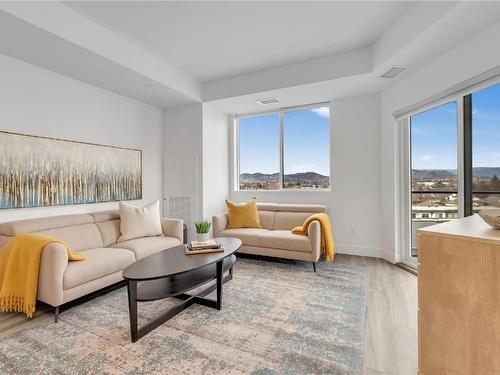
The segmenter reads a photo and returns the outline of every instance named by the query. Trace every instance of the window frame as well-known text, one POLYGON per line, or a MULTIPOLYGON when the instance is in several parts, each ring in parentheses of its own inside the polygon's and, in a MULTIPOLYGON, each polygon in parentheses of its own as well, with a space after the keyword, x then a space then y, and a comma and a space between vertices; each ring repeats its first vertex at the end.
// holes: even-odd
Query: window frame
MULTIPOLYGON (((461 129, 463 129, 462 116, 463 103, 461 99, 457 98, 449 101, 439 102, 439 104, 429 106, 424 110, 414 113, 406 118, 406 123, 408 134, 408 165, 405 172, 407 176, 408 182, 407 194, 408 198, 408 214, 406 214, 407 226, 407 234, 408 238, 407 243, 407 252, 404 259, 406 263, 416 267, 418 262, 416 257, 413 256, 413 243, 416 238, 414 238, 413 225, 414 218, 412 213, 413 211, 413 194, 433 194, 437 195, 444 194, 457 194, 457 207, 458 217, 463 217, 463 162, 463 155, 459 146, 462 142, 463 137, 461 129), (412 117, 428 111, 430 111, 451 103, 455 102, 456 110, 455 119, 456 141, 457 181, 457 190, 438 190, 434 191, 418 190, 413 189, 412 172, 413 168, 412 164, 413 160, 412 149, 412 117)), ((432 217, 432 213, 421 213, 420 219, 431 221, 435 221, 436 224, 439 223, 439 217, 432 217)))
POLYGON ((331 157, 331 129, 332 125, 331 114, 331 102, 321 102, 312 104, 297 106, 280 108, 275 110, 247 113, 234 116, 234 159, 235 163, 234 184, 234 190, 240 192, 316 192, 330 192, 332 188, 331 157), (330 114, 328 121, 328 154, 329 188, 312 188, 296 189, 284 187, 284 165, 285 161, 284 154, 285 149, 284 140, 284 133, 283 114, 287 112, 319 108, 323 108, 328 106, 330 114), (240 119, 265 115, 273 115, 278 114, 279 138, 279 189, 265 190, 267 189, 240 189, 240 179, 241 172, 240 169, 240 119))
POLYGON ((467 217, 473 214, 472 200, 475 193, 472 188, 472 172, 473 168, 472 151, 472 134, 473 130, 472 111, 473 107, 472 95, 476 92, 500 83, 500 77, 498 73, 492 76, 467 85, 448 95, 443 95, 420 106, 416 106, 410 110, 404 110, 398 111, 393 114, 398 131, 398 154, 402 159, 398 169, 399 178, 398 189, 402 187, 405 191, 399 192, 398 203, 398 215, 404 219, 399 221, 397 226, 403 234, 397 241, 399 245, 396 255, 396 259, 408 264, 416 266, 418 261, 410 256, 411 250, 411 223, 412 219, 411 210, 411 143, 410 118, 415 115, 440 106, 455 100, 457 104, 457 157, 458 199, 457 203, 458 213, 457 218, 467 217))

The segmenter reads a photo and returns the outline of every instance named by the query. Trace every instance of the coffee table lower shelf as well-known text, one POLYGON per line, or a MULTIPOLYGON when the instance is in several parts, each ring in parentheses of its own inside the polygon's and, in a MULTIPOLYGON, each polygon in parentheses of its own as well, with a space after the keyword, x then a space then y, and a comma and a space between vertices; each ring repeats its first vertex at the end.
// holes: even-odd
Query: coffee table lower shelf
POLYGON ((215 263, 185 273, 180 275, 145 281, 127 280, 128 298, 131 333, 131 341, 135 342, 150 332, 192 305, 197 304, 220 310, 222 306, 222 293, 223 285, 233 278, 233 267, 236 261, 236 257, 232 255, 215 263), (138 302, 145 302, 157 300, 167 298, 174 298, 184 301, 165 312, 160 316, 154 320, 140 327, 138 325, 138 302), (215 283, 196 294, 185 293, 196 288, 216 279, 215 283), (216 299, 214 300, 205 297, 217 289, 216 299), (229 271, 228 275, 224 277, 225 271, 229 271))

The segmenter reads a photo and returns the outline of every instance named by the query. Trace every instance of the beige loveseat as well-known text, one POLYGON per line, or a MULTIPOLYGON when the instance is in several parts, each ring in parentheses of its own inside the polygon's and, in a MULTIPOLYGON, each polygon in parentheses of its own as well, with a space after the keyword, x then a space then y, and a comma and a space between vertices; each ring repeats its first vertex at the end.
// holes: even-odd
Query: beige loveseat
POLYGON ((2 249, 12 236, 27 232, 38 232, 54 236, 67 242, 73 250, 85 254, 86 260, 68 262, 67 252, 63 245, 56 243, 49 244, 43 249, 40 268, 37 299, 50 305, 56 307, 56 320, 59 311, 58 307, 68 302, 123 280, 121 271, 129 265, 139 259, 164 249, 178 245, 183 242, 183 221, 176 219, 161 219, 163 236, 140 238, 117 243, 120 234, 120 218, 117 211, 107 211, 87 214, 68 215, 0 223, 0 254, 2 249))
POLYGON ((314 269, 316 272, 316 265, 321 253, 321 235, 319 221, 311 222, 307 236, 292 234, 291 229, 304 223, 307 218, 313 214, 327 211, 325 206, 319 205, 285 204, 267 203, 257 203, 259 219, 262 229, 250 228, 227 229, 227 213, 212 217, 214 237, 237 237, 244 243, 238 253, 244 253, 313 262, 314 269))

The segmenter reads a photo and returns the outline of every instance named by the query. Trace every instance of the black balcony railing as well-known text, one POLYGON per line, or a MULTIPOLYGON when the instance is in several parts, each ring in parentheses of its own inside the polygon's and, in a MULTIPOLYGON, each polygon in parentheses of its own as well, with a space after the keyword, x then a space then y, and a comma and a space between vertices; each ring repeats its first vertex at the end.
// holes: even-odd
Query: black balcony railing
MULTIPOLYGON (((432 196, 437 196, 458 194, 457 190, 412 190, 412 213, 411 224, 412 229, 411 254, 414 258, 418 256, 418 252, 416 240, 416 233, 417 229, 422 228, 426 226, 448 221, 458 218, 458 206, 456 200, 443 200, 445 199, 432 196), (417 203, 413 198, 418 198, 417 203)), ((479 201, 472 199, 473 204, 472 214, 484 209, 493 208, 500 208, 500 191, 496 190, 482 191, 472 191, 472 198, 479 198, 479 201), (494 199, 488 202, 488 198, 492 196, 498 196, 498 200, 494 199)))

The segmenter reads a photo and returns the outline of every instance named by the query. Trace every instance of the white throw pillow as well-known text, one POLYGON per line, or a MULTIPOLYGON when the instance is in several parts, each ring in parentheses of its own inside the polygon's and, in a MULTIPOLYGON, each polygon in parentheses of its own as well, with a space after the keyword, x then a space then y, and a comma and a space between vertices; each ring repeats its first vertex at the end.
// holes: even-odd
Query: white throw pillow
POLYGON ((162 230, 159 206, 159 201, 155 201, 147 205, 142 208, 138 208, 119 201, 120 225, 121 236, 118 240, 118 242, 122 242, 128 240, 143 237, 162 235, 162 230))

